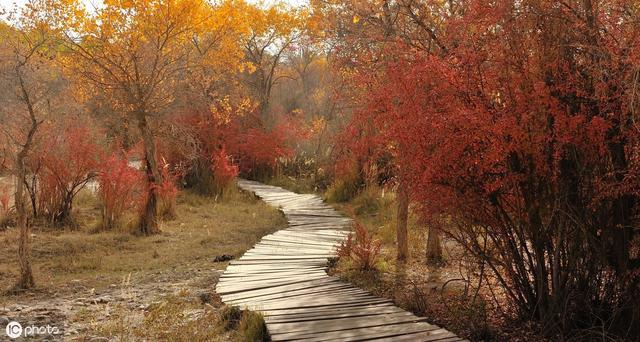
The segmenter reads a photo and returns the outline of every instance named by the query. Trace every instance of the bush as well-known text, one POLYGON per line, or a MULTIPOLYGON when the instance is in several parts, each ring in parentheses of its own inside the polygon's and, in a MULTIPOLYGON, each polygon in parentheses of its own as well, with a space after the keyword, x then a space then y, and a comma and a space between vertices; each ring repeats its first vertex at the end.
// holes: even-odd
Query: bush
POLYGON ((238 174, 239 168, 231 163, 230 158, 227 154, 225 148, 223 147, 212 156, 211 167, 214 188, 213 189, 217 195, 221 195, 224 191, 233 181, 238 174))
POLYGON ((175 177, 169 173, 169 169, 167 164, 165 164, 162 169, 163 178, 162 179, 162 184, 156 188, 157 194, 158 194, 159 204, 158 211, 160 216, 166 219, 174 219, 176 216, 176 202, 178 190, 175 184, 175 177))
POLYGON ((263 316, 259 313, 245 310, 240 323, 239 330, 241 337, 242 341, 251 342, 264 341, 262 342, 270 341, 270 337, 263 316))
POLYGON ((220 320, 224 329, 228 331, 237 329, 243 316, 243 311, 239 307, 235 306, 223 306, 220 311, 220 320))
POLYGON ((266 325, 263 316, 259 313, 247 310, 243 310, 236 306, 225 306, 220 309, 220 314, 219 318, 221 325, 225 331, 237 330, 239 332, 239 336, 238 340, 250 342, 265 341, 270 341, 270 339, 266 325))
POLYGON ((345 241, 343 241, 338 249, 338 255, 339 257, 352 259, 356 268, 360 270, 366 271, 375 269, 381 249, 381 241, 373 238, 362 224, 356 222, 354 225, 355 235, 355 240, 353 233, 350 233, 345 241))
POLYGON ((103 165, 98 175, 98 180, 99 184, 98 193, 102 206, 102 229, 108 230, 119 227, 122 223, 121 221, 125 213, 137 207, 143 194, 144 173, 130 166, 127 159, 112 155, 103 165))
POLYGON ((47 137, 46 144, 42 145, 48 152, 40 151, 42 167, 38 176, 39 188, 38 200, 39 204, 39 212, 56 225, 73 225, 72 210, 74 197, 94 178, 96 171, 102 162, 102 152, 96 142, 95 136, 87 126, 82 124, 76 124, 64 128, 62 134, 58 135, 51 129, 47 137))

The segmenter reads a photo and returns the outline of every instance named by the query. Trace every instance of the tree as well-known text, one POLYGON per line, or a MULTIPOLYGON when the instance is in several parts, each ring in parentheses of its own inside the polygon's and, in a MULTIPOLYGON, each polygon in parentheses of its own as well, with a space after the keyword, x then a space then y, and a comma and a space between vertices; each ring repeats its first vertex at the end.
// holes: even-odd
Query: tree
POLYGON ((634 251, 638 239, 634 216, 638 209, 637 158, 638 131, 634 122, 638 107, 637 96, 639 57, 634 46, 638 46, 637 7, 620 2, 572 1, 568 2, 536 1, 489 3, 474 0, 459 7, 457 19, 446 21, 442 30, 432 32, 442 53, 430 54, 402 40, 395 60, 386 62, 382 75, 367 76, 372 79, 366 118, 392 137, 398 145, 413 146, 397 154, 403 155, 412 178, 412 196, 423 218, 475 256, 479 266, 488 268, 520 316, 539 319, 546 335, 562 334, 566 338, 578 330, 600 326, 607 333, 626 339, 640 331, 637 307, 640 261, 634 251))
POLYGON ((202 32, 205 28, 208 4, 202 0, 174 0, 168 1, 136 0, 124 2, 107 2, 92 15, 81 15, 76 18, 77 25, 72 25, 65 33, 65 43, 70 52, 68 65, 89 81, 94 90, 112 94, 116 107, 128 121, 136 122, 142 139, 148 187, 145 208, 140 218, 139 233, 147 235, 159 232, 157 217, 158 189, 163 185, 163 177, 159 165, 154 130, 154 119, 166 112, 175 101, 174 91, 194 60, 194 46, 192 42, 195 32, 202 32))
POLYGON ((233 106, 241 104, 247 105, 248 93, 241 83, 241 73, 248 69, 243 43, 250 33, 249 23, 253 21, 249 13, 252 6, 240 1, 224 1, 213 6, 207 6, 202 25, 203 29, 195 30, 191 40, 194 47, 194 64, 186 71, 189 78, 185 92, 177 92, 183 97, 186 104, 187 110, 210 110, 214 112, 227 112, 229 105, 233 106))
MULTIPOLYGON (((413 145, 404 146, 395 136, 401 133, 378 122, 372 122, 369 118, 380 114, 370 115, 369 110, 378 110, 367 105, 371 102, 368 93, 377 86, 384 86, 388 81, 384 72, 385 64, 403 56, 408 50, 394 50, 395 43, 400 40, 415 49, 419 49, 429 54, 442 52, 435 35, 431 16, 436 17, 455 2, 430 3, 417 1, 361 1, 353 3, 340 0, 312 2, 314 13, 322 23, 322 27, 336 42, 333 50, 336 55, 337 63, 347 77, 350 89, 341 93, 356 110, 352 113, 348 113, 351 128, 346 141, 361 140, 351 146, 364 145, 371 153, 364 153, 363 149, 355 153, 370 159, 366 163, 377 167, 381 158, 393 167, 379 167, 379 178, 386 177, 385 173, 391 168, 397 194, 397 222, 396 226, 397 256, 398 261, 404 261, 408 255, 408 241, 407 226, 411 197, 409 191, 408 167, 402 157, 413 145), (381 143, 380 138, 390 143, 381 143), (360 133, 353 134, 360 127, 360 133)), ((438 247, 429 253, 441 251, 438 247)), ((439 239, 430 239, 433 243, 439 239)))
POLYGON ((305 13, 279 4, 265 10, 252 6, 248 8, 247 16, 251 19, 250 33, 245 42, 246 57, 251 66, 252 71, 248 78, 248 83, 255 95, 258 103, 261 122, 266 125, 273 124, 269 109, 273 87, 282 79, 293 76, 281 72, 280 67, 285 51, 305 33, 305 13))
POLYGON ((29 172, 28 161, 34 148, 38 143, 40 127, 51 112, 52 104, 50 100, 58 75, 45 69, 52 66, 51 59, 56 56, 50 50, 51 37, 47 26, 35 20, 31 12, 25 10, 17 28, 0 23, 0 53, 4 54, 0 62, 0 74, 2 78, 2 104, 0 112, 1 123, 0 128, 5 138, 4 153, 11 155, 10 169, 14 178, 15 190, 14 197, 17 227, 20 231, 18 245, 20 273, 15 289, 19 290, 33 288, 35 284, 30 259, 30 224, 28 220, 28 207, 25 196, 25 186, 29 172))

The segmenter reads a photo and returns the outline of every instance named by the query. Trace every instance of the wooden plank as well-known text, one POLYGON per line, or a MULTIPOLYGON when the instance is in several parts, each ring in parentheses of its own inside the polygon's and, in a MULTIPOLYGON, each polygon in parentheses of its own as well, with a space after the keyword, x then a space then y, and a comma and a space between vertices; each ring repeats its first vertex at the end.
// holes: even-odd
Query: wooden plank
POLYGON ((319 303, 306 302, 302 303, 288 303, 284 305, 273 304, 269 305, 264 305, 258 310, 268 315, 272 315, 280 313, 289 313, 319 311, 340 308, 349 308, 366 306, 385 305, 392 305, 392 301, 387 299, 377 298, 371 299, 357 299, 351 298, 351 300, 345 301, 340 301, 328 299, 319 303))
POLYGON ((265 316, 270 317, 276 317, 302 315, 323 314, 331 314, 343 312, 347 312, 364 311, 368 310, 375 312, 378 310, 384 310, 388 308, 398 308, 391 303, 382 303, 380 304, 373 304, 361 305, 363 304, 351 305, 346 304, 344 305, 334 305, 319 307, 311 307, 287 310, 287 311, 282 310, 262 311, 265 316))
POLYGON ((303 314, 272 316, 265 317, 265 321, 268 323, 286 323, 316 321, 344 318, 365 317, 370 317, 374 316, 406 312, 403 310, 394 306, 388 306, 383 308, 374 310, 366 310, 359 308, 355 308, 352 310, 346 310, 330 312, 326 312, 303 314))
POLYGON ((269 288, 269 289, 245 291, 241 294, 224 296, 230 300, 235 300, 260 296, 277 294, 282 292, 295 293, 295 291, 299 291, 308 289, 321 288, 325 287, 329 285, 338 285, 342 286, 345 284, 334 279, 326 278, 321 279, 308 281, 297 284, 280 286, 269 288))
POLYGON ((320 280, 325 278, 323 277, 315 277, 313 278, 307 277, 305 278, 298 278, 288 279, 277 281, 265 281, 263 280, 251 282, 244 282, 230 283, 226 282, 216 286, 216 290, 218 294, 223 295, 236 294, 234 293, 246 292, 255 290, 272 288, 303 283, 307 283, 313 280, 320 280))
POLYGON ((412 333, 399 336, 387 337, 374 339, 370 341, 387 342, 401 342, 405 341, 407 342, 420 341, 424 342, 431 341, 436 341, 440 342, 449 341, 462 341, 462 339, 458 337, 454 334, 444 329, 437 329, 431 331, 412 333))
POLYGON ((406 323, 399 323, 375 326, 371 326, 349 329, 330 331, 314 331, 283 333, 280 334, 276 333, 272 333, 272 341, 284 341, 299 340, 303 339, 308 342, 333 341, 357 341, 380 338, 400 336, 410 333, 430 331, 439 329, 439 327, 422 322, 408 322, 406 323))
POLYGON ((265 303, 272 301, 289 301, 298 297, 306 297, 310 299, 316 297, 321 294, 327 294, 333 292, 332 296, 339 297, 342 295, 343 297, 349 297, 342 294, 348 293, 348 295, 354 297, 358 295, 357 289, 353 289, 343 283, 336 283, 329 285, 324 285, 304 287, 297 290, 281 290, 280 287, 269 288, 268 290, 275 292, 267 292, 266 290, 246 291, 249 292, 255 292, 253 293, 246 293, 226 295, 220 296, 226 301, 231 301, 235 303, 243 303, 259 301, 265 303), (335 293, 339 290, 346 290, 341 293, 335 293), (275 289, 280 289, 277 293, 275 289))
POLYGON ((407 311, 387 314, 376 316, 374 320, 367 316, 363 317, 351 317, 331 319, 313 321, 282 323, 270 323, 268 328, 276 334, 279 332, 293 333, 298 332, 321 331, 326 332, 348 330, 397 324, 406 323, 418 323, 426 319, 417 317, 407 311))
POLYGON ((268 265, 279 266, 284 264, 289 265, 300 265, 315 266, 319 266, 326 265, 327 260, 318 259, 316 260, 282 260, 278 261, 262 260, 236 260, 229 263, 234 266, 241 265, 268 265))
POLYGON ((321 300, 292 300, 284 302, 266 303, 253 303, 255 304, 247 303, 243 304, 243 307, 247 307, 257 311, 266 312, 283 311, 292 312, 299 309, 308 309, 324 307, 323 308, 341 306, 359 306, 363 305, 393 303, 391 300, 378 298, 374 298, 365 299, 359 298, 349 298, 348 300, 344 300, 337 298, 333 298, 329 299, 325 298, 321 300))

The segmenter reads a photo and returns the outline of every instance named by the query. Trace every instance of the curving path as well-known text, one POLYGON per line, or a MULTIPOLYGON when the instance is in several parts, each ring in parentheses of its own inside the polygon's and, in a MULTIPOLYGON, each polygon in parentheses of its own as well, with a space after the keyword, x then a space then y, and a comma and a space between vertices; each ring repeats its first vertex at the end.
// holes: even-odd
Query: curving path
POLYGON ((289 227, 267 236, 236 261, 232 261, 220 279, 216 289, 224 303, 262 312, 273 341, 360 341, 364 340, 387 341, 463 341, 451 332, 427 323, 421 318, 397 307, 389 300, 376 297, 367 292, 326 274, 327 258, 335 256, 335 249, 349 232, 351 220, 342 216, 314 194, 297 194, 278 187, 265 185, 257 182, 241 180, 237 183, 242 189, 252 192, 269 204, 280 208, 288 219, 289 227))

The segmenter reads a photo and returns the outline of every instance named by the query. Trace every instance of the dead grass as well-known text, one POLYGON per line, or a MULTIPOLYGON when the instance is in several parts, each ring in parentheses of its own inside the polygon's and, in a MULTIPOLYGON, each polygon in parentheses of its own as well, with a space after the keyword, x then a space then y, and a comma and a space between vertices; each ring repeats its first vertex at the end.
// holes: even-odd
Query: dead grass
POLYGON ((281 187, 294 192, 304 194, 318 194, 320 189, 318 187, 315 181, 311 178, 297 179, 296 178, 280 174, 271 178, 266 181, 266 184, 281 187))
MULTIPOLYGON (((113 308, 113 313, 108 320, 103 321, 91 316, 92 312, 83 312, 83 319, 91 324, 92 331, 98 332, 100 336, 121 341, 174 341, 178 342, 205 341, 245 341, 249 342, 270 341, 264 320, 260 314, 216 303, 203 305, 186 290, 167 296, 149 307, 143 315, 122 305, 113 308)), ((91 341, 90 337, 86 336, 75 339, 79 341, 91 341)))
MULTIPOLYGON (((373 237, 382 241, 383 245, 383 260, 393 264, 395 259, 396 231, 395 229, 397 221, 397 205, 395 201, 395 194, 391 191, 374 186, 370 186, 364 189, 349 202, 338 204, 333 204, 337 209, 346 215, 355 218, 366 227, 368 231, 373 237)), ((419 259, 425 253, 426 241, 427 227, 419 223, 418 216, 410 212, 407 226, 409 242, 410 253, 411 259, 419 259)))
MULTIPOLYGON (((72 282, 80 282, 86 287, 98 289, 120 281, 128 273, 139 279, 154 272, 179 269, 183 266, 224 268, 226 263, 212 263, 212 258, 220 254, 240 255, 263 236, 286 225, 286 220, 279 212, 248 194, 232 190, 219 202, 212 198, 203 197, 183 190, 177 201, 177 220, 162 222, 161 234, 148 237, 136 237, 125 231, 90 233, 99 222, 99 206, 95 198, 86 194, 80 196, 75 209, 75 218, 81 229, 74 231, 58 231, 34 227, 32 261, 38 288, 51 292, 64 291, 66 285, 72 282)), ((0 289, 9 288, 17 277, 17 247, 18 231, 14 228, 0 233, 0 243, 4 246, 0 251, 0 289)))

